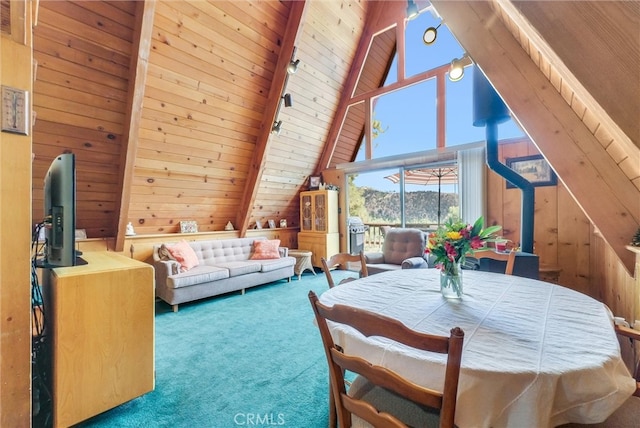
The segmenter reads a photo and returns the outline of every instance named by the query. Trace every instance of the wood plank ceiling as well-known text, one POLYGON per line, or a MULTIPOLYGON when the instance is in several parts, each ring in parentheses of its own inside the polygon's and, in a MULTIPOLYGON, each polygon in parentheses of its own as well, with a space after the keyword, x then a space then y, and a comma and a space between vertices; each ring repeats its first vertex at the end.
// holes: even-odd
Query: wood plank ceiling
POLYGON ((86 229, 89 237, 114 237, 129 220, 140 234, 177 232, 179 220, 196 220, 201 231, 222 230, 228 221, 249 228, 256 220, 285 219, 292 227, 298 224, 297 194, 315 169, 364 24, 367 2, 354 1, 332 2, 318 0, 303 2, 245 1, 156 1, 139 126, 132 141, 126 141, 130 115, 126 110, 131 94, 127 92, 134 75, 136 50, 134 29, 140 13, 134 1, 69 1, 41 2, 34 42, 38 69, 34 92, 34 110, 38 113, 34 129, 33 220, 42 219, 42 180, 52 157, 63 152, 75 152, 77 159, 77 227, 86 229), (287 93, 292 95, 293 107, 281 107, 277 119, 284 121, 279 135, 269 133, 285 80, 287 93), (128 147, 133 156, 127 199, 121 202, 126 153, 128 147), (294 45, 301 68, 287 79, 282 69, 290 60, 294 45), (301 25, 297 25, 303 12, 306 18, 301 25), (255 152, 263 152, 262 158, 257 160, 255 152))
POLYGON ((36 223, 43 218, 43 178, 53 158, 63 152, 74 152, 77 158, 77 201, 78 227, 86 229, 89 237, 115 236, 113 215, 118 212, 120 163, 127 106, 130 70, 129 66, 134 36, 135 2, 56 2, 40 2, 38 13, 39 21, 34 32, 34 57, 37 63, 33 102, 37 116, 33 129, 33 149, 35 156, 33 164, 33 219, 36 223))

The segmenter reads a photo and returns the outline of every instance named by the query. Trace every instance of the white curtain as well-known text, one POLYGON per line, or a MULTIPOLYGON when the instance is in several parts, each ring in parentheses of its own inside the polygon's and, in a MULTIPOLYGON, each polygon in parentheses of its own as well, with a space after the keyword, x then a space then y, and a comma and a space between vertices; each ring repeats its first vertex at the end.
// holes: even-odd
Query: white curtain
POLYGON ((465 222, 473 224, 477 218, 481 216, 486 217, 486 185, 485 162, 485 147, 458 151, 459 184, 460 206, 460 217, 465 222))

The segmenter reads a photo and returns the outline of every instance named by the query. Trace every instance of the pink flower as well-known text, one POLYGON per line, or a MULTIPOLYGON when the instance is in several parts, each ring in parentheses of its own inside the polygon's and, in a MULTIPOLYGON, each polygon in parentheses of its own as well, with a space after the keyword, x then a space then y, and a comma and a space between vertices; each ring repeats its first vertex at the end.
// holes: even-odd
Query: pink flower
POLYGON ((445 242, 445 250, 449 259, 452 261, 455 261, 455 259, 458 255, 458 253, 455 247, 449 242, 445 242))
POLYGON ((479 237, 477 236, 475 236, 471 238, 470 243, 470 247, 475 250, 483 246, 484 244, 483 240, 479 237))

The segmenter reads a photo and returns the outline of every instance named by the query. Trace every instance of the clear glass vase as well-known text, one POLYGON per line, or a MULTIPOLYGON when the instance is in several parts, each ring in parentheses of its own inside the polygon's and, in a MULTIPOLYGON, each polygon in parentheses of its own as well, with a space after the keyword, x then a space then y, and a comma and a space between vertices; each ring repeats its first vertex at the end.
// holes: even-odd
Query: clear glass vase
POLYGON ((455 263, 443 268, 440 273, 440 289, 443 296, 450 299, 460 299, 463 295, 463 273, 460 263, 455 263))

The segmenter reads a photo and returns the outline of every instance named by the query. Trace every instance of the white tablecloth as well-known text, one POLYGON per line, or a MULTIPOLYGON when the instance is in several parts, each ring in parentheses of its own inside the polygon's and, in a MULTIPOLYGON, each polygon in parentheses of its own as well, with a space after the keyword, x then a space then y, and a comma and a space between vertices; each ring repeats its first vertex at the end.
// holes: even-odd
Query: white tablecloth
MULTIPOLYGON (((475 271, 464 271, 464 295, 462 300, 445 300, 439 290, 439 271, 435 269, 410 269, 377 274, 332 288, 321 295, 320 302, 329 305, 340 303, 367 309, 399 320, 414 330, 447 336, 452 327, 460 326, 465 334, 456 418, 458 427, 547 427, 569 422, 593 423, 603 420, 626 400, 635 391, 635 384, 620 356, 619 346, 609 312, 603 304, 585 295, 557 285, 520 277, 475 271)), ((364 356, 376 363, 393 369, 421 385, 442 388, 444 357, 431 355, 377 338, 365 338, 343 325, 331 325, 334 340, 345 348, 345 352, 364 356)))

